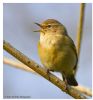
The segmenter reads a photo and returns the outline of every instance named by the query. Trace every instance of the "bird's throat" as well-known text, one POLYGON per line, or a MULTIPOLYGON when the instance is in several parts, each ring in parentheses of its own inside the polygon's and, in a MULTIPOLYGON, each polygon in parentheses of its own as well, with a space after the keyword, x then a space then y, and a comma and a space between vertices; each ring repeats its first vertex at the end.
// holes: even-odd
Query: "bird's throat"
POLYGON ((53 35, 49 34, 41 34, 40 37, 40 44, 45 47, 48 48, 50 48, 52 46, 58 45, 59 41, 60 41, 62 36, 60 35, 55 35, 51 34, 53 35))

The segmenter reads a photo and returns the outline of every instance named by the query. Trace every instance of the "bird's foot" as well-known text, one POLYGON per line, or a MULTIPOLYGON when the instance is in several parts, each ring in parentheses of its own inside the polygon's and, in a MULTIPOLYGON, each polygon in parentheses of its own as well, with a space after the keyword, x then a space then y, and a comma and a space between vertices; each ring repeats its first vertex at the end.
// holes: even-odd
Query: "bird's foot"
POLYGON ((50 71, 54 72, 54 70, 52 69, 46 69, 48 74, 50 71))
POLYGON ((49 77, 50 71, 49 69, 46 69, 47 77, 48 75, 48 80, 50 80, 50 75, 49 77))
POLYGON ((64 80, 65 82, 65 90, 68 91, 69 89, 69 84, 68 84, 66 79, 64 80))
POLYGON ((54 70, 45 68, 48 78, 49 81, 50 79, 50 75, 49 77, 50 71, 54 72, 54 70))

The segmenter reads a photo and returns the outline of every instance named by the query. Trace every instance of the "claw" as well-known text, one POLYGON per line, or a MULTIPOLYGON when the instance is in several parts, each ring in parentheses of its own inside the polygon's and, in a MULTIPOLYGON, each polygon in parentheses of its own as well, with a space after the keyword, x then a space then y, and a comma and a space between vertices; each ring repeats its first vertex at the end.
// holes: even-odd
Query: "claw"
POLYGON ((48 80, 50 80, 49 73, 50 70, 48 69, 46 69, 47 77, 48 75, 48 80))

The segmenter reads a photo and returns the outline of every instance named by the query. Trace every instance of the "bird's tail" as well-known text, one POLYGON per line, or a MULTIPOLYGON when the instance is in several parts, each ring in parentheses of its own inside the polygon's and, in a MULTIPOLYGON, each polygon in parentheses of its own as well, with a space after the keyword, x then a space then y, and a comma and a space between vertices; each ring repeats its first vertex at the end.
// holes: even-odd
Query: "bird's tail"
POLYGON ((77 86, 78 84, 74 76, 75 75, 70 75, 66 77, 67 83, 72 86, 77 86))
POLYGON ((68 84, 72 86, 77 86, 78 84, 75 78, 74 74, 68 75, 66 75, 62 73, 63 78, 63 82, 64 81, 68 84))

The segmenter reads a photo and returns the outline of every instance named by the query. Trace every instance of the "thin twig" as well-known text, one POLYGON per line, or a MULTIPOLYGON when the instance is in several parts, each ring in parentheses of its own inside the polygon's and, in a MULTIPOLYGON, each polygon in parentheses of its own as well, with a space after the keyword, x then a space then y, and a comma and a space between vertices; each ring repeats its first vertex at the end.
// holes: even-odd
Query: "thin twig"
POLYGON ((30 68, 28 67, 24 64, 18 61, 15 61, 9 58, 5 57, 4 56, 3 61, 5 64, 8 64, 16 68, 18 68, 24 70, 28 72, 31 72, 36 74, 35 71, 34 71, 30 68))
MULTIPOLYGON (((80 5, 80 14, 78 26, 77 31, 76 45, 76 46, 78 58, 78 62, 79 62, 79 58, 81 45, 82 38, 83 32, 84 18, 85 9, 85 5, 86 4, 82 3, 80 5)), ((75 76, 78 69, 78 64, 75 71, 75 76)))
MULTIPOLYGON (((8 64, 12 66, 13 67, 18 68, 24 70, 28 72, 30 72, 34 74, 36 74, 35 70, 34 72, 33 70, 22 63, 18 61, 10 59, 11 58, 4 57, 3 60, 4 64, 8 64)), ((88 88, 80 85, 76 87, 72 87, 74 88, 88 96, 91 96, 92 98, 92 93, 91 89, 88 88)))
POLYGON ((58 87, 63 91, 75 98, 81 99, 85 99, 88 97, 85 96, 80 92, 73 88, 69 86, 67 90, 66 87, 65 83, 54 75, 50 73, 49 74, 43 69, 45 68, 43 68, 32 60, 16 49, 11 45, 7 42, 5 41, 4 40, 3 45, 4 50, 5 50, 20 61, 26 65, 30 68, 32 69, 39 74, 52 83, 58 87))
POLYGON ((81 44, 83 32, 84 18, 85 9, 85 5, 86 4, 82 3, 80 5, 80 17, 77 31, 77 39, 76 40, 77 44, 76 48, 77 46, 77 52, 79 58, 80 52, 81 44))

